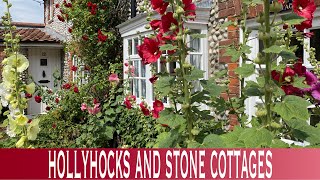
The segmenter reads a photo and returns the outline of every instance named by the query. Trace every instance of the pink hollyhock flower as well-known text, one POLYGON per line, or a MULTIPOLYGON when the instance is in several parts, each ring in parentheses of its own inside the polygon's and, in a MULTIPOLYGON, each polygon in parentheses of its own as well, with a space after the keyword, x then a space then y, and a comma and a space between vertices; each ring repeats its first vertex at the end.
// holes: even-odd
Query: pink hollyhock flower
POLYGON ((108 82, 117 82, 118 84, 119 80, 118 75, 114 73, 110 75, 108 80, 110 81, 108 82))
MULTIPOLYGON (((196 16, 196 5, 191 1, 193 0, 183 0, 185 15, 185 16, 194 17, 196 16)), ((194 20, 194 18, 190 18, 190 20, 194 20)))
POLYGON ((169 3, 162 0, 151 0, 151 5, 153 9, 154 10, 158 12, 158 13, 162 15, 166 11, 169 4, 169 3))
POLYGON ((41 96, 38 95, 34 97, 34 98, 37 103, 41 103, 42 99, 41 96))
POLYGON ((73 72, 77 71, 78 68, 77 67, 73 65, 71 68, 71 71, 75 71, 73 72))
POLYGON ((101 30, 100 28, 98 31, 98 42, 106 42, 106 41, 108 37, 106 34, 105 36, 101 30))
POLYGON ((74 87, 74 92, 77 93, 79 93, 79 90, 77 86, 74 87))
POLYGON ((153 77, 149 78, 149 81, 153 84, 157 81, 158 77, 156 76, 151 76, 153 77))
POLYGON ((135 102, 136 100, 136 96, 130 95, 126 97, 124 103, 127 109, 131 109, 132 107, 132 102, 135 102))
POLYGON ((160 57, 162 53, 160 50, 159 45, 160 47, 160 42, 156 39, 152 39, 145 37, 143 43, 139 46, 137 46, 139 56, 143 59, 142 60, 143 64, 148 64, 157 62, 157 61, 160 57))
POLYGON ((150 114, 150 112, 148 108, 147 107, 145 102, 141 102, 140 105, 141 110, 145 116, 149 116, 150 114))
POLYGON ((156 99, 153 103, 153 107, 154 111, 161 112, 163 109, 164 111, 164 103, 163 105, 162 101, 156 99))
POLYGON ((96 103, 98 104, 95 104, 93 108, 89 107, 88 110, 89 114, 95 115, 99 113, 101 111, 100 104, 101 103, 96 103))
POLYGON ((82 103, 81 106, 81 111, 83 111, 87 110, 87 104, 86 103, 82 103))

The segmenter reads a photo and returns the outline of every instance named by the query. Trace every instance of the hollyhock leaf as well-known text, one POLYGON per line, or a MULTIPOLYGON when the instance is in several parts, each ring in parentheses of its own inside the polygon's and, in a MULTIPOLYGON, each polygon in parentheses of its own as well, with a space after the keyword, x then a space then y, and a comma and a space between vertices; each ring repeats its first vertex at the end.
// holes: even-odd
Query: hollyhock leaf
POLYGON ((190 36, 194 39, 199 39, 208 37, 207 36, 207 34, 191 34, 190 36))
POLYGON ((188 81, 192 81, 202 79, 204 76, 205 71, 203 71, 197 68, 194 68, 191 72, 191 74, 190 75, 186 75, 186 80, 188 81))
POLYGON ((113 135, 114 135, 115 128, 110 126, 105 126, 105 130, 104 134, 108 139, 106 140, 109 140, 113 139, 113 135))
POLYGON ((235 70, 235 74, 236 73, 239 75, 244 78, 248 77, 255 73, 255 65, 253 64, 244 64, 240 67, 239 67, 235 70))
POLYGON ((224 148, 226 146, 224 141, 222 137, 221 139, 221 136, 215 134, 211 134, 209 135, 204 138, 202 145, 201 143, 201 148, 224 148))
POLYGON ((257 148, 266 147, 270 147, 271 144, 274 137, 272 133, 266 129, 264 128, 246 128, 248 129, 244 129, 244 131, 240 134, 239 139, 241 141, 243 141, 246 148, 257 148))
POLYGON ((186 121, 183 117, 183 116, 172 113, 169 109, 166 109, 161 112, 160 113, 160 117, 157 119, 158 123, 162 124, 166 124, 167 125, 171 128, 174 129, 180 126, 186 122, 186 121))
POLYGON ((164 76, 160 77, 155 85, 155 87, 157 90, 157 91, 161 92, 163 96, 164 96, 168 95, 171 91, 171 84, 173 83, 174 77, 173 77, 164 76))
POLYGON ((224 91, 225 89, 225 87, 224 86, 220 86, 216 84, 215 77, 214 79, 213 77, 208 80, 201 80, 200 82, 205 91, 207 91, 211 97, 216 97, 220 95, 220 93, 224 91))
POLYGON ((194 92, 196 93, 192 94, 191 99, 191 103, 197 102, 198 103, 205 103, 205 101, 209 101, 210 99, 210 98, 208 95, 207 97, 204 91, 200 91, 198 92, 194 92))
POLYGON ((192 112, 199 117, 198 118, 198 119, 205 120, 211 120, 215 118, 209 114, 212 112, 209 110, 200 110, 195 106, 192 107, 192 112))
POLYGON ((319 144, 320 142, 320 129, 309 125, 306 121, 302 121, 297 119, 293 119, 291 120, 287 120, 285 121, 288 126, 293 129, 291 131, 294 136, 295 137, 302 141, 307 141, 311 143, 312 144, 319 144))
POLYGON ((161 46, 160 47, 160 51, 168 51, 166 50, 170 51, 175 50, 179 47, 175 46, 171 45, 173 44, 166 44, 161 46))
POLYGON ((290 13, 288 14, 281 15, 281 18, 284 22, 285 23, 289 25, 298 25, 302 23, 302 22, 306 19, 294 13, 290 13))
POLYGON ((267 53, 271 53, 278 54, 284 50, 283 48, 277 45, 274 45, 270 47, 263 50, 263 52, 267 53))
POLYGON ((192 141, 187 144, 187 148, 201 148, 201 144, 196 141, 192 140, 194 141, 192 141))
POLYGON ((284 60, 292 60, 290 59, 295 60, 300 58, 296 57, 295 53, 294 53, 290 51, 283 51, 279 54, 283 59, 284 60))
POLYGON ((220 27, 222 28, 226 28, 230 26, 234 26, 234 22, 232 21, 227 21, 223 23, 220 27))
POLYGON ((221 137, 225 143, 226 145, 225 149, 226 148, 241 148, 245 147, 245 146, 244 142, 239 140, 240 135, 241 135, 244 130, 244 129, 238 126, 235 126, 232 132, 221 135, 221 137))
POLYGON ((245 89, 245 94, 248 96, 263 96, 264 94, 259 87, 250 87, 245 89))
POLYGON ((306 120, 309 119, 310 115, 308 111, 308 106, 312 105, 311 104, 311 103, 300 97, 291 95, 287 95, 289 96, 285 96, 284 100, 282 102, 278 102, 276 103, 274 109, 273 107, 273 111, 280 115, 283 119, 288 120, 292 119, 293 118, 297 118, 302 120, 306 120))
POLYGON ((310 86, 306 84, 305 85, 306 78, 304 77, 296 77, 295 76, 294 81, 292 85, 295 87, 300 88, 309 88, 310 86))
POLYGON ((180 134, 177 129, 174 129, 169 132, 164 132, 158 135, 154 148, 173 148, 177 145, 180 134))
POLYGON ((231 61, 234 62, 238 61, 238 60, 240 57, 242 53, 242 52, 230 47, 226 49, 226 51, 223 56, 231 56, 231 61))
POLYGON ((270 148, 286 148, 290 147, 289 144, 286 143, 278 139, 276 139, 272 140, 272 142, 270 148))
MULTIPOLYGON (((106 110, 105 113, 107 116, 110 115, 111 115, 115 114, 114 109, 110 108, 106 110)), ((104 105, 107 107, 108 107, 108 104, 104 105)))

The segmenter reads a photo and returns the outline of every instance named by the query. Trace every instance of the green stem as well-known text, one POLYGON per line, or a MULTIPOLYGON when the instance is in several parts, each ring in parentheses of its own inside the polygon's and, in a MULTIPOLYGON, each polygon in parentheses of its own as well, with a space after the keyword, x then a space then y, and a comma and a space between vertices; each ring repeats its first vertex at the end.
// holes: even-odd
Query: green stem
MULTIPOLYGON (((272 96, 272 90, 270 90, 271 86, 271 58, 270 53, 265 53, 266 63, 265 83, 265 105, 267 113, 266 118, 266 122, 265 120, 264 125, 271 123, 272 119, 271 113, 272 114, 271 110, 272 96)), ((264 4, 265 20, 264 18, 265 26, 265 34, 269 36, 267 37, 270 37, 270 33, 271 29, 270 24, 270 4, 269 0, 264 0, 264 4)), ((265 48, 269 48, 271 45, 271 43, 270 38, 264 38, 264 46, 265 48)))

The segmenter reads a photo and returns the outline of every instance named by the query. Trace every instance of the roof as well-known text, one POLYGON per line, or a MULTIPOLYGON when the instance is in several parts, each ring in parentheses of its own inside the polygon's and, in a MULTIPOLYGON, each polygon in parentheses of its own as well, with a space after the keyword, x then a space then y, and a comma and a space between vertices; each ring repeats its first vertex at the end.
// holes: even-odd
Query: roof
MULTIPOLYGON (((27 43, 30 42, 47 42, 45 43, 51 42, 56 43, 60 43, 61 41, 59 38, 48 29, 46 28, 44 24, 40 23, 17 22, 16 22, 14 22, 11 24, 17 27, 17 30, 14 31, 14 34, 20 34, 21 36, 21 42, 27 43)), ((4 30, 2 24, 0 24, 0 42, 3 41, 4 37, 3 39, 4 30)))
MULTIPOLYGON (((38 28, 22 28, 14 31, 14 34, 20 34, 21 36, 21 42, 55 42, 57 43, 61 41, 57 38, 55 38, 50 35, 43 30, 38 28)), ((3 40, 4 29, 0 29, 0 41, 4 41, 3 40)))

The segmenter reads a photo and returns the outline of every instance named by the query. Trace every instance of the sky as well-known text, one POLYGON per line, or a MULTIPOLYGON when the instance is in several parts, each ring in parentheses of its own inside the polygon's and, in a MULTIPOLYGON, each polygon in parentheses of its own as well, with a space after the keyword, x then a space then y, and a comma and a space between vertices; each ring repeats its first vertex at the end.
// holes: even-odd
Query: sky
MULTIPOLYGON (((15 22, 26 22, 39 23, 43 23, 43 18, 44 14, 43 9, 43 0, 9 0, 10 3, 12 3, 12 7, 10 8, 10 12, 13 18, 14 23, 15 22)), ((6 11, 6 7, 5 3, 1 0, 0 1, 0 14, 1 18, 3 16, 5 11, 6 11)))

